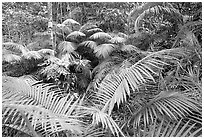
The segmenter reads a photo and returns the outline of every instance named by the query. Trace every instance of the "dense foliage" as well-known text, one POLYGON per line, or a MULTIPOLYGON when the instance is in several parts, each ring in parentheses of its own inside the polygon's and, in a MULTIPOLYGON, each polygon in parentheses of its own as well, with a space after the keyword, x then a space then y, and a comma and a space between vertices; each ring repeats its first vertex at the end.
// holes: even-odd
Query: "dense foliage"
POLYGON ((120 3, 75 2, 71 3, 57 2, 52 3, 52 13, 53 25, 52 32, 48 32, 48 23, 49 19, 48 4, 44 2, 27 3, 10 2, 2 4, 2 31, 3 35, 2 54, 2 136, 15 136, 72 137, 106 136, 149 137, 177 137, 202 136, 202 9, 202 3, 184 2, 172 3, 164 2, 130 3, 126 2, 120 3))

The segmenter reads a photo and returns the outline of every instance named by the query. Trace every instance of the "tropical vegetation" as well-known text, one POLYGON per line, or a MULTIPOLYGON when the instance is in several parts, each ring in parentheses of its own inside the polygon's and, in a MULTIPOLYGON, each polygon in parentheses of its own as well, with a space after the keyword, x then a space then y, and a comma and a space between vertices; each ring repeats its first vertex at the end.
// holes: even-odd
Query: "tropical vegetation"
POLYGON ((51 7, 45 2, 23 3, 15 2, 3 2, 2 7, 2 122, 2 136, 53 137, 112 137, 116 136, 123 137, 202 137, 202 2, 197 2, 125 2, 121 3, 107 2, 100 3, 96 2, 56 2, 50 3, 51 7), (49 24, 50 19, 49 14, 52 18, 52 27, 50 32, 49 24))

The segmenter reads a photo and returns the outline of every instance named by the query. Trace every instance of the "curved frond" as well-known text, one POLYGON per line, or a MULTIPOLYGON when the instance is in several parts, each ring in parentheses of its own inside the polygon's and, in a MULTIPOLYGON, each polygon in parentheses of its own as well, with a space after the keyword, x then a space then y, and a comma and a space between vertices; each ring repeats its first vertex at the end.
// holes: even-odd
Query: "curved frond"
POLYGON ((45 56, 54 56, 55 55, 55 51, 51 49, 43 49, 36 51, 38 52, 45 56))
POLYGON ((97 46, 97 43, 93 41, 85 41, 83 42, 78 45, 83 46, 89 47, 94 50, 97 46))
POLYGON ((40 59, 44 57, 37 51, 30 51, 25 53, 21 56, 24 57, 26 59, 33 59, 31 58, 36 59, 40 59))
POLYGON ((197 111, 199 111, 199 109, 198 105, 194 100, 190 99, 186 96, 182 94, 180 93, 182 92, 170 91, 162 91, 157 96, 144 106, 142 107, 134 114, 133 115, 130 122, 131 124, 134 120, 134 124, 138 127, 139 127, 141 123, 141 119, 145 119, 143 121, 145 126, 153 122, 154 117, 159 118, 163 117, 167 119, 173 120, 177 120, 181 118, 183 118, 191 113, 192 110, 197 111))
POLYGON ((83 37, 87 36, 83 33, 79 31, 76 31, 72 32, 65 38, 70 39, 68 38, 72 39, 75 39, 79 37, 83 37))
POLYGON ((113 51, 116 46, 113 44, 102 44, 98 46, 94 49, 94 53, 96 53, 96 56, 99 58, 107 58, 112 51, 113 51))
POLYGON ((26 125, 23 118, 19 115, 19 111, 23 111, 36 132, 41 133, 42 136, 46 135, 50 136, 57 131, 63 131, 67 130, 72 132, 75 134, 82 134, 84 129, 83 125, 85 124, 81 121, 77 119, 81 116, 76 113, 73 113, 77 107, 76 107, 79 100, 74 100, 74 97, 71 95, 63 96, 62 92, 55 86, 47 84, 37 84, 33 85, 36 81, 28 78, 22 79, 24 78, 13 78, 9 77, 7 78, 3 78, 3 101, 2 99, 3 105, 3 124, 10 124, 14 123, 20 127, 25 127, 26 125))
POLYGON ((27 48, 22 45, 15 43, 11 42, 7 42, 2 44, 3 48, 4 49, 5 49, 14 53, 14 54, 21 55, 29 51, 27 48))
POLYGON ((87 23, 82 26, 81 27, 79 31, 84 32, 91 29, 96 28, 97 28, 96 24, 92 23, 87 23))
POLYGON ((72 19, 67 19, 61 24, 63 25, 67 25, 74 24, 79 25, 81 24, 76 21, 72 19))
POLYGON ((126 52, 137 51, 142 51, 140 49, 133 45, 123 45, 121 48, 122 51, 128 51, 126 52))
POLYGON ((126 39, 122 37, 113 37, 115 38, 111 38, 111 40, 109 42, 116 44, 122 44, 126 42, 126 39))
POLYGON ((3 61, 11 63, 10 62, 20 61, 21 60, 21 56, 20 56, 13 54, 5 54, 7 55, 3 55, 2 58, 3 61))
POLYGON ((196 127, 196 124, 191 124, 191 122, 190 120, 185 122, 184 123, 182 119, 175 123, 171 123, 171 121, 167 122, 167 123, 163 120, 160 121, 162 122, 157 122, 157 118, 152 124, 147 127, 146 128, 145 126, 143 131, 140 130, 139 133, 141 138, 141 136, 144 137, 198 137, 202 136, 202 127, 196 127))
POLYGON ((90 36, 94 34, 95 33, 99 32, 103 32, 103 30, 99 28, 90 28, 92 29, 85 30, 84 33, 88 36, 90 36))
POLYGON ((145 84, 150 81, 154 81, 154 79, 153 74, 158 75, 158 71, 165 65, 167 65, 167 64, 164 60, 169 59, 175 59, 174 55, 183 55, 183 51, 179 49, 172 49, 170 50, 164 50, 157 52, 152 53, 141 59, 131 66, 127 66, 130 64, 126 64, 126 61, 124 61, 119 72, 114 74, 113 73, 106 76, 106 79, 101 83, 99 88, 98 89, 96 101, 97 102, 99 101, 107 111, 108 111, 110 115, 115 104, 115 102, 118 106, 125 101, 130 94, 131 90, 134 91, 139 91, 140 86, 145 84), (159 58, 163 60, 158 59, 159 58))
POLYGON ((75 43, 66 41, 61 42, 58 46, 58 49, 60 53, 60 54, 64 54, 73 52, 76 48, 76 47, 75 43))
POLYGON ((95 33, 88 38, 93 39, 95 40, 98 39, 102 40, 105 39, 111 39, 112 38, 108 33, 102 32, 98 32, 96 33, 95 33))
POLYGON ((183 15, 177 10, 175 8, 165 7, 158 5, 154 5, 156 6, 147 9, 142 12, 142 14, 138 15, 135 22, 135 31, 138 32, 139 32, 140 21, 147 15, 151 14, 156 15, 162 15, 160 14, 170 15, 175 18, 175 21, 176 19, 178 23, 182 24, 183 22, 183 15))

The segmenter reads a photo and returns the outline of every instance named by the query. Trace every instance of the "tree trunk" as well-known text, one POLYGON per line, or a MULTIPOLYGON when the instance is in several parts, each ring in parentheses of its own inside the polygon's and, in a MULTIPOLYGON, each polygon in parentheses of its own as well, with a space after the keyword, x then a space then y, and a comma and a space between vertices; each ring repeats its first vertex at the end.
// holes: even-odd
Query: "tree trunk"
POLYGON ((52 3, 50 2, 48 2, 48 20, 49 18, 48 25, 48 33, 50 33, 50 39, 53 50, 55 50, 55 46, 53 42, 53 34, 52 30, 53 26, 52 21, 52 3))

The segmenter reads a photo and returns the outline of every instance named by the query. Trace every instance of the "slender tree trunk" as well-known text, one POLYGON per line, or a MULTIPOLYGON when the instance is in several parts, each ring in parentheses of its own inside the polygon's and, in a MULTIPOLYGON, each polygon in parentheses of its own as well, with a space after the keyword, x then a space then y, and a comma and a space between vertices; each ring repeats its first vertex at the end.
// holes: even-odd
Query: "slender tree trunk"
POLYGON ((53 50, 55 50, 55 46, 53 42, 53 34, 52 30, 53 26, 52 21, 52 3, 50 2, 48 2, 48 20, 49 18, 48 25, 48 33, 50 33, 50 37, 51 35, 50 39, 53 50))

